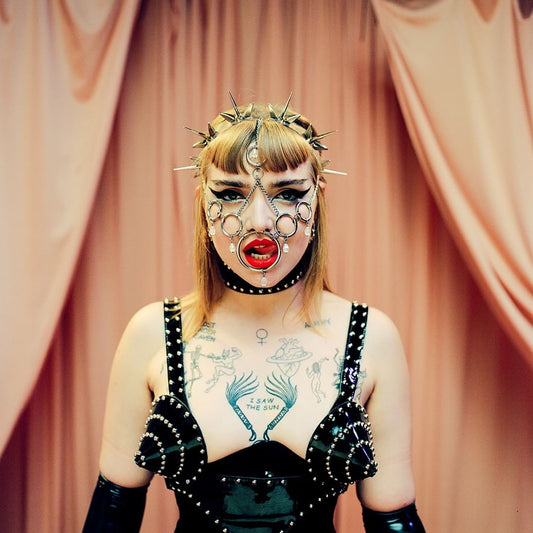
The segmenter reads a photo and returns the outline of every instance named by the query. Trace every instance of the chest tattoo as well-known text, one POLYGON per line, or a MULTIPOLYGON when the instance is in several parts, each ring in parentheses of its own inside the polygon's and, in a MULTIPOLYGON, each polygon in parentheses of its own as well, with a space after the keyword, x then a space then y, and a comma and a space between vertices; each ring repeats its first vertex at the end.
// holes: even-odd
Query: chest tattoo
POLYGON ((252 424, 247 417, 238 404, 239 399, 254 393, 259 386, 258 379, 251 373, 246 376, 244 374, 239 378, 234 377, 232 382, 226 385, 226 398, 228 402, 248 431, 252 432, 248 440, 252 442, 256 440, 257 436, 252 424))
POLYGON ((256 332, 257 343, 258 342, 262 347, 266 342, 266 340, 269 334, 267 330, 263 328, 259 328, 256 332))
MULTIPOLYGON (((268 415, 271 411, 272 417, 263 431, 262 440, 266 441, 270 440, 269 434, 284 418, 295 404, 298 398, 298 385, 292 382, 300 372, 307 379, 311 392, 318 404, 327 398, 322 386, 324 380, 323 365, 332 358, 336 370, 333 385, 339 391, 342 359, 337 348, 333 357, 313 358, 313 353, 304 349, 299 339, 289 337, 278 339, 280 345, 274 353, 266 357, 265 361, 275 367, 263 382, 255 372, 243 373, 236 370, 236 363, 243 355, 242 351, 234 346, 221 349, 218 353, 206 352, 204 344, 196 344, 193 348, 189 342, 186 351, 189 356, 186 360, 185 385, 188 398, 192 397, 193 389, 197 384, 204 383, 204 392, 208 393, 218 384, 225 384, 225 399, 249 433, 249 442, 258 441, 258 433, 250 419, 257 420, 258 414, 268 415)), ((263 346, 268 336, 268 330, 262 328, 257 330, 256 335, 259 343, 263 346)), ((214 331, 214 323, 203 326, 201 339, 206 340, 209 331, 214 331)), ((325 376, 330 375, 331 365, 325 376)))
POLYGON ((318 361, 313 362, 311 366, 306 368, 306 373, 308 377, 311 381, 311 389, 319 404, 326 395, 321 388, 321 368, 323 363, 329 359, 323 358, 318 361))
POLYGON ((216 342, 216 335, 215 322, 205 322, 201 329, 199 331, 196 336, 197 339, 205 340, 209 342, 216 342))
POLYGON ((336 368, 336 372, 333 375, 334 379, 333 384, 338 390, 340 388, 341 382, 342 364, 343 366, 342 360, 339 349, 337 348, 335 354, 333 358, 335 363, 336 368))
POLYGON ((304 350, 297 338, 280 338, 281 345, 272 356, 268 357, 267 361, 277 366, 278 368, 285 376, 290 377, 295 375, 299 369, 302 361, 311 357, 312 353, 304 350))
MULTIPOLYGON (((256 410, 254 407, 264 408, 269 406, 275 410, 279 409, 274 400, 276 398, 282 401, 283 407, 267 425, 262 437, 264 441, 270 440, 268 432, 274 429, 289 411, 296 401, 298 396, 297 386, 292 384, 290 378, 286 378, 282 375, 276 376, 273 372, 267 379, 264 385, 266 392, 274 398, 250 398, 245 404, 245 408, 251 407, 256 410)), ((226 399, 243 424, 250 433, 249 441, 254 442, 257 438, 257 434, 252 424, 238 403, 241 398, 248 396, 256 392, 259 387, 258 378, 251 373, 247 375, 242 374, 238 379, 235 375, 232 382, 227 384, 226 389, 226 399)))

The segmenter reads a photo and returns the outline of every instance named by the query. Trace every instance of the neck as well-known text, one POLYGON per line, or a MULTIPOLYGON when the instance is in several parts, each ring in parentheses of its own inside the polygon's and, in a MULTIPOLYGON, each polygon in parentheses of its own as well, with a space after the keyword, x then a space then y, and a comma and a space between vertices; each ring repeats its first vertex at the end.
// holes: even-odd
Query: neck
POLYGON ((284 321, 297 322, 302 320, 300 312, 302 308, 301 296, 302 280, 309 266, 310 249, 308 249, 294 269, 283 279, 273 287, 257 287, 250 284, 237 275, 218 258, 218 263, 220 274, 227 288, 219 304, 227 310, 236 310, 242 315, 243 311, 251 318, 257 317, 265 320, 278 318, 284 321))
POLYGON ((217 256, 218 265, 220 274, 227 288, 243 295, 262 296, 274 295, 288 290, 298 285, 309 267, 310 255, 310 248, 308 248, 298 263, 288 275, 272 287, 257 287, 248 283, 234 272, 217 256))
POLYGON ((263 323, 276 323, 280 321, 288 325, 295 325, 303 320, 299 312, 302 310, 301 291, 301 282, 299 282, 289 288, 281 292, 265 294, 260 297, 249 295, 232 290, 226 289, 219 303, 219 308, 224 309, 228 312, 237 314, 241 319, 254 321, 259 320, 263 323))

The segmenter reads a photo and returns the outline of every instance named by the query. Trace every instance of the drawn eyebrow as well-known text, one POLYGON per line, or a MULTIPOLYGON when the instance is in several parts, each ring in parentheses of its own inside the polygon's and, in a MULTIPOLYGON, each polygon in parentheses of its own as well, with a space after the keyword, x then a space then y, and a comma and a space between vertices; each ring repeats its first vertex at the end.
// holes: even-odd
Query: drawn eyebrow
MULTIPOLYGON (((228 179, 212 179, 212 185, 222 187, 245 188, 250 188, 251 184, 245 181, 228 179)), ((265 185, 269 188, 281 188, 289 186, 299 185, 306 184, 309 180, 309 178, 301 178, 299 179, 292 178, 288 179, 282 179, 265 185)))
POLYGON ((213 178, 212 183, 213 185, 225 187, 244 188, 250 188, 249 184, 243 181, 237 180, 230 180, 222 179, 218 180, 213 178))
POLYGON ((300 179, 287 179, 274 182, 270 184, 271 187, 280 188, 295 185, 300 185, 305 184, 308 182, 309 178, 302 178, 300 179))

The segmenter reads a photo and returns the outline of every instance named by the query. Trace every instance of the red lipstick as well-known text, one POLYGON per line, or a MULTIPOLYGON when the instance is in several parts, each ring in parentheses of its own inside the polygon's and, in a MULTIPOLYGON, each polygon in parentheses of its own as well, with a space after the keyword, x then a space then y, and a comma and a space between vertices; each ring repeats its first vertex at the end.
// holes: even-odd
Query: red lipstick
POLYGON ((254 239, 245 246, 242 251, 246 262, 252 267, 258 269, 265 269, 270 267, 276 262, 278 254, 278 246, 270 239, 254 239))

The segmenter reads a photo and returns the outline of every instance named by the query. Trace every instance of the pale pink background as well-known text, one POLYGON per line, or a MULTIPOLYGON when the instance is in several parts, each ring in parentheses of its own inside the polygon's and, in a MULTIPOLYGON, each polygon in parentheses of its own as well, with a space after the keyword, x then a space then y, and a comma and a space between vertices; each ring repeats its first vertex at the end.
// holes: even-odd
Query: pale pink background
MULTIPOLYGON (((406 346, 412 379, 417 504, 429 533, 526 532, 533 520, 533 207, 533 5, 527 0, 356 1, 352 0, 163 1, 5 0, 0 1, 0 396, 2 403, 0 433, 0 531, 6 532, 79 532, 95 484, 107 379, 116 343, 129 317, 144 303, 185 293, 192 287, 191 260, 193 177, 171 169, 188 164, 195 138, 184 126, 202 130, 219 111, 229 107, 228 89, 240 104, 252 101, 284 102, 292 91, 294 107, 311 117, 319 131, 339 130, 327 140, 332 168, 349 172, 347 177, 329 177, 330 276, 338 293, 380 307, 396 321, 406 346)), ((142 532, 173 531, 177 513, 172 495, 159 480, 152 484, 142 532)), ((342 498, 336 518, 339 533, 362 532, 359 507, 352 489, 342 498)))

